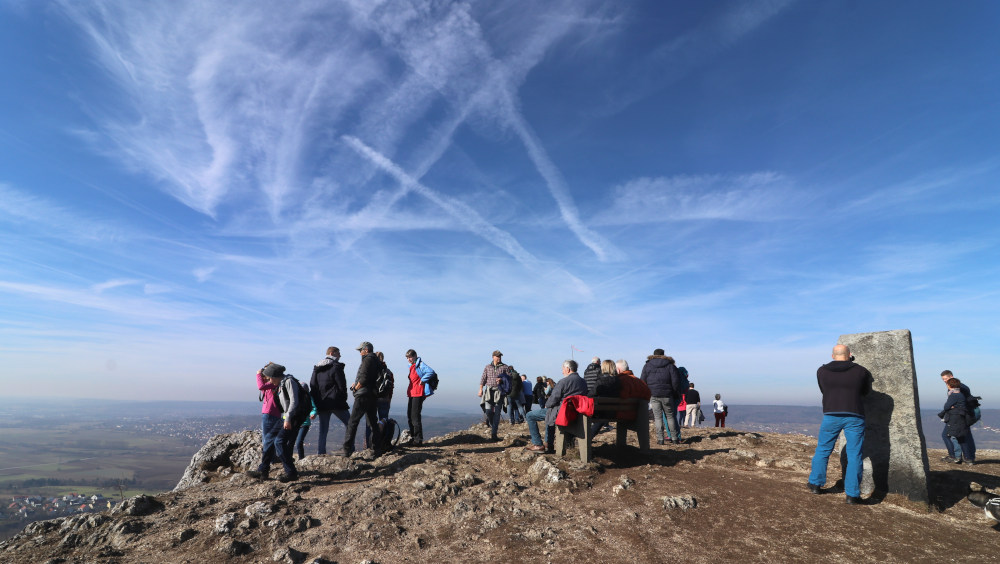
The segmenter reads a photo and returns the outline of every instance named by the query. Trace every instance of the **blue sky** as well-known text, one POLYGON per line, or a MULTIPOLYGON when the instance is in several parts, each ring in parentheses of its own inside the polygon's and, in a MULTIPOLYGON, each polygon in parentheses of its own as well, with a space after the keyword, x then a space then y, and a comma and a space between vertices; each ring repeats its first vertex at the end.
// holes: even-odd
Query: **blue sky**
POLYGON ((522 373, 555 376, 575 345, 578 357, 626 358, 635 369, 659 346, 685 365, 703 394, 721 393, 731 403, 818 404, 814 374, 841 333, 911 329, 922 400, 928 408, 944 400, 938 373, 947 367, 984 397, 1000 397, 996 378, 1000 275, 1000 134, 997 98, 1000 7, 992 2, 430 2, 36 2, 0 0, 0 246, 0 381, 11 396, 237 400, 256 397, 252 374, 269 360, 305 379, 328 345, 340 346, 352 375, 359 341, 371 340, 398 374, 405 373, 404 350, 414 347, 442 377, 437 407, 474 408, 479 374, 496 347, 522 373))

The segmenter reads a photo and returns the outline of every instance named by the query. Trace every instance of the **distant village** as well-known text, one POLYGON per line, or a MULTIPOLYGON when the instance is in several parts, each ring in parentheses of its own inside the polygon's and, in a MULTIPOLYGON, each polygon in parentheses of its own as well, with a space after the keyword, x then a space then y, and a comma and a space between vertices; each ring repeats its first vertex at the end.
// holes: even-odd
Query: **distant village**
POLYGON ((98 512, 110 509, 115 505, 116 501, 98 494, 88 496, 71 493, 62 496, 54 497, 44 497, 39 495, 25 496, 13 496, 0 510, 0 520, 17 520, 34 521, 81 513, 98 512))

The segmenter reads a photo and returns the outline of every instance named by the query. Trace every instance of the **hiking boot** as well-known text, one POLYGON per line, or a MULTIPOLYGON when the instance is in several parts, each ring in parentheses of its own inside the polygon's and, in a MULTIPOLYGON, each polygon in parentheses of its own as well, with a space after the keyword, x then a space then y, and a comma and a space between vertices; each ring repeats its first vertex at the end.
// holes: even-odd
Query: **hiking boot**
POLYGON ((536 452, 545 452, 545 447, 541 445, 530 445, 525 447, 527 451, 536 452))
POLYGON ((947 463, 951 463, 953 464, 962 462, 960 460, 954 457, 948 456, 941 458, 941 460, 947 463))
POLYGON ((299 477, 297 473, 291 474, 285 473, 278 477, 279 482, 285 483, 298 480, 299 477))
POLYGON ((962 462, 965 464, 970 465, 974 465, 975 463, 975 461, 963 457, 962 462))
POLYGON ((845 502, 846 504, 855 505, 864 505, 863 501, 860 497, 846 496, 845 498, 845 502))
POLYGON ((948 455, 944 456, 939 460, 946 462, 951 462, 956 459, 955 458, 955 457, 948 455))
POLYGON ((245 472, 246 475, 256 479, 263 480, 268 480, 268 473, 257 470, 249 470, 245 472))
POLYGON ((660 439, 656 441, 656 444, 660 445, 664 445, 664 440, 662 439, 660 439))
POLYGON ((808 488, 810 492, 817 495, 822 493, 820 486, 811 483, 807 483, 808 488))

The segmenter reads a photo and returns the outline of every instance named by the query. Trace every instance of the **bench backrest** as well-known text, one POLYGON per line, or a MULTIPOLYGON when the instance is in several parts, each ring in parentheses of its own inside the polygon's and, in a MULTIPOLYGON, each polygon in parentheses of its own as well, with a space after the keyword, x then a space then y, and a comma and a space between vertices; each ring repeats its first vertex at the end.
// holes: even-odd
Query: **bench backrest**
POLYGON ((618 412, 630 411, 634 413, 641 401, 639 398, 623 398, 601 397, 594 397, 594 418, 617 418, 618 412))

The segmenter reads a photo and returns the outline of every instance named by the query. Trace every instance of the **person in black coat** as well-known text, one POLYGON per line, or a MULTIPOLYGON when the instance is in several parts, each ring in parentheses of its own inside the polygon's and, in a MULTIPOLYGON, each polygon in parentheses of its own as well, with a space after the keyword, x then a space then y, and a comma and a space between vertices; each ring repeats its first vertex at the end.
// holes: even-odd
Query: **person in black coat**
POLYGON ((949 389, 947 398, 942 411, 937 415, 946 425, 946 433, 953 444, 955 454, 961 453, 962 459, 955 457, 950 457, 946 461, 959 464, 963 462, 969 464, 973 463, 974 456, 971 450, 968 439, 969 433, 969 419, 966 401, 961 389, 961 382, 955 378, 950 378, 947 383, 949 389))
POLYGON ((349 456, 354 453, 357 428, 362 418, 367 418, 368 425, 373 429, 372 443, 375 447, 374 451, 376 456, 381 456, 382 433, 378 426, 377 401, 375 385, 383 364, 375 354, 373 345, 366 341, 361 343, 357 349, 361 356, 361 363, 359 367, 355 382, 350 388, 354 395, 354 403, 345 434, 343 450, 345 456, 349 456))
POLYGON ((327 453, 326 447, 331 415, 335 415, 346 427, 349 419, 349 410, 347 402, 347 388, 344 370, 344 364, 340 362, 340 348, 330 346, 327 350, 325 359, 314 366, 309 387, 311 397, 316 408, 319 422, 318 454, 322 455, 327 453))

